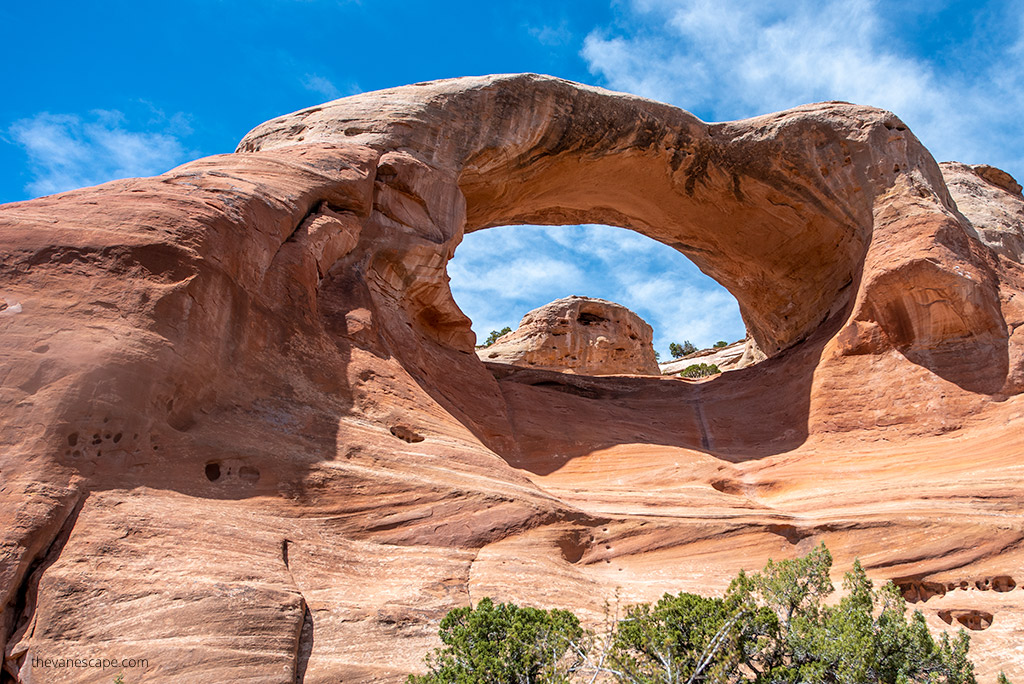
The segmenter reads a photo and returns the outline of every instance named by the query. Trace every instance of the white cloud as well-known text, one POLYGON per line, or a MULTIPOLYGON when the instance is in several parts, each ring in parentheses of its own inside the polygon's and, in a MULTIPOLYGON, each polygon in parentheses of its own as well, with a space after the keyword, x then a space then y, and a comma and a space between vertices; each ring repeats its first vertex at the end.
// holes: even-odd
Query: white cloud
POLYGON ((556 289, 567 290, 581 286, 584 280, 583 271, 573 263, 541 255, 532 255, 527 257, 521 256, 510 261, 501 260, 498 264, 491 260, 471 265, 459 260, 453 260, 449 265, 449 275, 458 283, 457 287, 462 287, 464 282, 478 292, 491 292, 506 299, 526 300, 556 289))
POLYGON ((34 196, 50 194, 121 178, 151 175, 164 172, 186 160, 190 155, 179 139, 179 132, 188 133, 187 120, 180 114, 166 121, 158 111, 150 124, 159 126, 162 130, 127 130, 124 115, 118 111, 96 110, 88 120, 75 115, 52 114, 47 112, 14 122, 8 130, 10 137, 23 148, 28 156, 32 180, 25 189, 34 196))
MULTIPOLYGON (((716 120, 736 119, 816 101, 840 99, 892 110, 906 122, 937 158, 997 164, 1020 176, 1024 127, 1018 114, 1024 102, 1024 40, 1011 44, 993 42, 988 35, 977 36, 979 47, 962 49, 987 50, 976 63, 983 65, 970 73, 950 66, 944 55, 909 55, 897 21, 886 23, 889 4, 865 0, 765 0, 755 3, 738 0, 635 0, 623 4, 625 18, 614 30, 596 30, 587 36, 582 53, 592 72, 604 78, 610 87, 669 102, 716 120)), ((1006 23, 1020 28, 1020 22, 1009 4, 1004 8, 1006 23)))

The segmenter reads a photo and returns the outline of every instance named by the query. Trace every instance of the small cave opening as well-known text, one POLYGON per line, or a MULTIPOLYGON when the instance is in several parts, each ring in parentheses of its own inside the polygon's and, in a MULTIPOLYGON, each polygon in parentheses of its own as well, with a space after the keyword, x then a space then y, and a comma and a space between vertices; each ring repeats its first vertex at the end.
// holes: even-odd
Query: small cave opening
MULTIPOLYGON (((624 306, 652 328, 652 345, 661 368, 644 374, 678 374, 683 368, 666 370, 664 366, 679 357, 679 349, 716 351, 730 346, 731 361, 739 362, 746 330, 736 298, 677 249, 632 230, 609 225, 589 224, 581 225, 504 225, 467 233, 447 266, 452 293, 460 309, 471 319, 480 351, 510 331, 514 333, 526 314, 563 298, 577 296, 602 300, 624 306)), ((592 306, 581 306, 570 321, 600 336, 600 330, 615 326, 607 312, 592 306)), ((622 356, 621 348, 643 344, 643 330, 622 327, 622 341, 595 339, 592 345, 608 345, 608 354, 622 356)), ((561 339, 567 335, 567 327, 552 326, 550 336, 561 339)), ((583 363, 575 349, 566 355, 566 363, 583 363)), ((496 351, 482 356, 486 360, 500 360, 496 351)), ((532 367, 539 364, 525 361, 513 364, 532 367)))
POLYGON ((581 312, 577 317, 577 321, 582 325, 590 325, 599 324, 604 322, 608 322, 608 319, 597 314, 585 312, 581 312))
POLYGON ((219 463, 216 462, 206 463, 204 471, 206 477, 210 482, 215 482, 221 478, 221 468, 219 463))

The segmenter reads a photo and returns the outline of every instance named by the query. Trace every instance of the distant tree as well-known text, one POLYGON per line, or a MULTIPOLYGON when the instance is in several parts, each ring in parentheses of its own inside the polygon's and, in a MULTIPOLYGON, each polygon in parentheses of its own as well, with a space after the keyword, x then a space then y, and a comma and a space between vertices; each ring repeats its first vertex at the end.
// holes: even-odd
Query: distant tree
POLYGON ((688 366, 681 371, 679 376, 689 378, 697 378, 708 377, 722 372, 716 364, 699 363, 688 366))
POLYGON ((409 675, 408 684, 524 684, 536 682, 568 684, 571 671, 582 662, 583 652, 578 650, 586 635, 575 615, 565 610, 544 610, 507 603, 496 604, 485 596, 475 608, 465 607, 452 610, 441 621, 439 634, 444 646, 426 657, 429 673, 423 676, 409 675))
POLYGON ((654 355, 655 355, 655 359, 656 361, 660 361, 660 354, 659 352, 655 350, 654 355))
POLYGON ((511 329, 508 325, 500 330, 492 330, 489 334, 482 346, 485 347, 491 346, 495 341, 506 334, 511 333, 511 329))
POLYGON ((699 350, 689 340, 685 340, 682 345, 672 342, 669 346, 669 352, 673 358, 681 358, 690 354, 694 353, 699 350))
POLYGON ((723 340, 721 340, 713 344, 714 348, 720 348, 728 346, 727 342, 723 340))
POLYGON ((1001 671, 998 677, 997 684, 1011 684, 1005 673, 1001 671))

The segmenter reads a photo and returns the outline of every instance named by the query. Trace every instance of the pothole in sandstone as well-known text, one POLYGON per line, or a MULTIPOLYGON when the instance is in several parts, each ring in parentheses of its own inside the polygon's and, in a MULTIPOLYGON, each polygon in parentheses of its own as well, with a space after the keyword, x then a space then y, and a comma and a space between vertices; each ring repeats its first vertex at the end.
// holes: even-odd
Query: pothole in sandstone
MULTIPOLYGON (((580 295, 615 303, 635 313, 653 328, 653 347, 659 354, 661 372, 675 374, 692 364, 686 361, 666 367, 685 344, 701 350, 742 341, 746 332, 736 299, 677 250, 631 230, 605 225, 542 226, 518 225, 490 228, 467 234, 448 265, 452 291, 458 305, 472 320, 478 344, 484 344, 493 331, 517 328, 524 314, 560 299, 580 295)), ((609 314, 577 306, 569 313, 582 325, 586 325, 597 344, 604 344, 599 328, 609 314)), ((628 354, 613 341, 608 342, 610 354, 628 354)), ((743 344, 729 348, 738 357, 743 344)), ((634 339, 632 330, 620 333, 634 339)))

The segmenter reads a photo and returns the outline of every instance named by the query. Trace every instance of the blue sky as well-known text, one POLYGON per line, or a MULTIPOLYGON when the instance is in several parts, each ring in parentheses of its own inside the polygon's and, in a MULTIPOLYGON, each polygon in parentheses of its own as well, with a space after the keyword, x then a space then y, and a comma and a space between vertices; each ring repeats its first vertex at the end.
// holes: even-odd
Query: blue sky
MULTIPOLYGON (((106 0, 98 2, 3 3, 0 7, 0 202, 14 201, 127 176, 152 175, 199 156, 230 151, 249 128, 277 115, 345 95, 425 80, 475 74, 534 71, 638 94, 676 104, 707 120, 737 119, 813 101, 841 99, 895 110, 938 158, 998 165, 1021 180, 1024 170, 1024 7, 1022 0, 904 2, 860 0, 591 0, 499 3, 356 0, 180 0, 164 2, 106 0)), ((567 294, 601 296, 632 307, 656 328, 656 347, 664 353, 669 342, 689 339, 700 345, 743 337, 736 301, 672 250, 624 230, 605 227, 492 229, 467 236, 450 267, 456 297, 481 337, 492 328, 516 324, 525 311, 567 294)))

